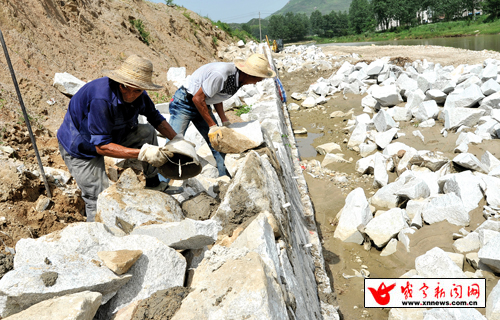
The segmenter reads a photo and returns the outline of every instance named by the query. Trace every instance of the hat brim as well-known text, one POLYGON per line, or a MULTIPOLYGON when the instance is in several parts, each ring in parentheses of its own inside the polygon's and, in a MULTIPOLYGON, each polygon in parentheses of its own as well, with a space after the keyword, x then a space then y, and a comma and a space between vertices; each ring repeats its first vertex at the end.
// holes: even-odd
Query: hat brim
POLYGON ((241 59, 235 59, 234 62, 235 66, 240 70, 249 75, 262 78, 272 78, 276 77, 276 73, 271 69, 268 66, 267 71, 267 73, 263 73, 258 70, 249 67, 245 64, 245 60, 241 59))
POLYGON ((145 90, 156 91, 162 90, 164 87, 160 85, 157 85, 153 83, 143 82, 138 80, 132 79, 127 78, 123 76, 115 70, 103 70, 103 75, 108 77, 113 80, 119 83, 145 90))

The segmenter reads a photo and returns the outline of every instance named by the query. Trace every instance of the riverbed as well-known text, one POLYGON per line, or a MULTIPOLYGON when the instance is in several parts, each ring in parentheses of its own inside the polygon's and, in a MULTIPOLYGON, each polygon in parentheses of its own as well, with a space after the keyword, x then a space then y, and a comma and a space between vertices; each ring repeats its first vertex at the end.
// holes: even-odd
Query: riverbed
MULTIPOLYGON (((347 194, 357 187, 363 188, 368 198, 377 190, 372 187, 373 176, 356 174, 355 164, 360 158, 358 153, 347 149, 344 141, 350 137, 344 130, 347 118, 330 118, 329 114, 335 111, 348 112, 352 109, 356 116, 362 113, 361 100, 364 95, 344 95, 338 93, 323 106, 311 109, 290 112, 293 129, 306 128, 309 135, 296 136, 298 147, 303 160, 317 160, 321 162, 324 157, 314 152, 314 147, 333 141, 341 146, 344 159, 350 159, 352 163, 334 164, 326 166, 346 179, 323 179, 305 172, 311 198, 314 205, 317 223, 321 232, 325 260, 337 297, 341 312, 345 320, 374 319, 387 319, 390 309, 365 309, 363 298, 363 278, 350 277, 363 268, 368 270, 373 278, 396 278, 413 268, 416 257, 437 246, 448 252, 453 252, 453 234, 460 228, 447 222, 443 222, 425 226, 410 236, 411 248, 410 253, 399 243, 396 253, 388 257, 380 257, 380 251, 373 247, 366 251, 361 245, 342 242, 332 236, 337 224, 336 215, 344 205, 347 194)), ((445 65, 474 64, 481 63, 488 58, 500 59, 500 53, 492 51, 478 51, 435 46, 373 46, 327 46, 322 48, 323 52, 341 56, 357 53, 366 62, 387 56, 409 62, 420 59, 445 65)), ((400 122, 400 130, 407 135, 397 140, 420 150, 438 150, 443 152, 448 158, 452 158, 457 136, 451 133, 446 139, 440 133, 444 123, 439 123, 433 128, 421 129, 425 142, 411 134, 416 129, 411 122, 400 122)), ((334 71, 284 74, 279 74, 289 95, 294 92, 305 92, 319 77, 328 78, 334 71)), ((487 150, 500 158, 500 140, 492 140, 485 144, 471 146, 470 152, 480 156, 487 150)), ((481 210, 470 212, 471 222, 467 230, 473 230, 484 220, 481 210)), ((494 286, 498 279, 493 275, 485 272, 488 294, 494 286)), ((472 268, 465 263, 464 270, 474 272, 472 268)), ((397 177, 393 175, 390 179, 391 183, 397 177)), ((478 310, 484 314, 484 309, 478 310)))

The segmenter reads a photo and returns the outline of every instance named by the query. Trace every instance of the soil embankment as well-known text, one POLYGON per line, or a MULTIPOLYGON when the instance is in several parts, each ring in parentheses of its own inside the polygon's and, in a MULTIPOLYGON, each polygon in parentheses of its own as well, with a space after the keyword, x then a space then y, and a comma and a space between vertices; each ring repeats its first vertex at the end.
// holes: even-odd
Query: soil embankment
MULTIPOLYGON (((54 134, 62 122, 70 98, 52 86, 55 73, 67 72, 84 81, 89 81, 102 76, 102 69, 117 69, 124 59, 132 54, 141 55, 151 60, 154 66, 153 82, 166 86, 164 90, 150 93, 154 103, 167 102, 176 89, 172 82, 166 80, 169 67, 185 67, 188 75, 205 63, 218 61, 217 51, 234 41, 226 33, 213 26, 210 21, 185 8, 136 0, 70 0, 66 1, 44 0, 0 0, 0 29, 3 33, 20 88, 36 137, 43 166, 67 170, 58 152, 58 144, 54 134), (132 22, 141 20, 143 25, 143 35, 149 32, 149 46, 141 39, 141 34, 132 22), (46 102, 52 99, 56 102, 52 106, 46 102)), ((40 212, 35 210, 35 201, 45 192, 43 183, 33 177, 20 174, 17 166, 23 165, 36 170, 36 159, 3 52, 0 56, 0 122, 0 146, 9 146, 15 150, 10 157, 20 160, 16 167, 1 164, 0 173, 0 235, 6 246, 13 247, 20 238, 38 237, 63 228, 69 223, 86 220, 80 213, 83 209, 83 202, 77 194, 63 194, 58 187, 53 189, 53 202, 48 211, 40 212)), ((4 244, 0 242, 0 247, 3 251, 4 244)))

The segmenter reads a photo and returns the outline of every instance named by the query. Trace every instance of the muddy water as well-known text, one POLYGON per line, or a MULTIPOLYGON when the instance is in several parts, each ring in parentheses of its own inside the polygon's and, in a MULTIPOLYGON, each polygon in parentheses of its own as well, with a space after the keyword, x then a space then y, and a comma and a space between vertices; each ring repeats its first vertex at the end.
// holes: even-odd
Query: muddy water
POLYGON ((332 43, 317 45, 322 47, 339 45, 342 46, 354 46, 375 45, 379 46, 390 45, 408 46, 423 45, 429 45, 450 47, 466 49, 478 51, 485 50, 492 50, 500 52, 500 37, 496 34, 491 35, 482 35, 462 37, 433 38, 427 39, 392 40, 388 41, 363 42, 351 43, 340 43, 336 44, 332 43))
MULTIPOLYGON (((355 173, 355 162, 360 159, 359 153, 347 150, 345 140, 350 137, 344 130, 348 118, 330 118, 330 113, 339 110, 345 112, 353 109, 355 115, 361 114, 361 96, 346 96, 339 95, 317 109, 291 112, 291 118, 294 129, 305 127, 308 131, 308 136, 296 136, 298 147, 304 160, 314 159, 322 161, 324 157, 311 150, 319 145, 330 142, 334 142, 341 145, 345 160, 352 158, 351 164, 331 164, 327 168, 346 175, 349 182, 341 186, 333 179, 320 179, 305 173, 316 214, 316 218, 323 240, 325 260, 336 292, 340 310, 346 320, 367 318, 372 319, 387 319, 389 309, 363 309, 363 279, 356 277, 347 279, 343 276, 354 275, 354 270, 359 271, 363 268, 369 270, 372 278, 391 278, 398 277, 414 268, 414 262, 416 257, 437 246, 448 252, 454 252, 452 234, 459 231, 460 227, 444 222, 425 226, 410 236, 410 253, 398 242, 397 252, 390 256, 380 257, 380 251, 373 246, 368 252, 360 244, 344 243, 333 237, 336 224, 336 215, 344 205, 346 195, 357 187, 362 187, 367 197, 372 196, 376 190, 372 188, 373 177, 355 173)), ((405 133, 398 141, 414 147, 419 150, 441 151, 450 159, 457 155, 453 151, 458 134, 450 133, 445 139, 440 133, 444 123, 438 123, 434 128, 419 128, 408 122, 400 122, 400 132, 405 133), (413 130, 420 130, 424 137, 424 141, 412 134, 413 130)), ((479 157, 487 150, 500 158, 500 140, 492 140, 479 145, 471 146, 469 151, 479 157)), ((465 230, 472 231, 485 220, 482 215, 482 209, 477 209, 470 213, 471 223, 465 230)), ((496 278, 492 275, 484 272, 487 282, 488 293, 496 283, 496 278)), ((464 271, 475 272, 465 261, 464 271)), ((390 182, 395 181, 396 175, 390 174, 390 182)), ((478 309, 484 314, 485 309, 478 309)))

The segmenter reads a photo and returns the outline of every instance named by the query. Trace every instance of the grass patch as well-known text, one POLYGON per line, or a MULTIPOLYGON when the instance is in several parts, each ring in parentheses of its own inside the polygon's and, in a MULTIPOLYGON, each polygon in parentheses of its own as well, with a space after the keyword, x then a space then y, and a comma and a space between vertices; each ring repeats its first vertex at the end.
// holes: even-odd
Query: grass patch
POLYGON ((130 22, 135 28, 139 33, 141 41, 145 43, 145 44, 149 46, 151 41, 150 33, 145 30, 145 27, 142 20, 138 19, 130 19, 130 22))
POLYGON ((183 14, 189 21, 192 26, 196 29, 200 29, 200 27, 198 23, 192 18, 190 17, 190 13, 186 11, 186 8, 183 14))
POLYGON ((238 108, 235 110, 235 114, 238 116, 249 113, 252 109, 251 106, 246 105, 242 105, 242 106, 238 108))
POLYGON ((481 16, 474 20, 466 20, 468 19, 454 21, 423 24, 415 27, 401 27, 393 28, 387 31, 381 31, 362 34, 331 38, 313 37, 310 38, 320 44, 325 43, 365 42, 374 41, 405 40, 403 39, 423 39, 445 37, 451 37, 470 36, 480 34, 495 34, 500 33, 500 19, 493 20, 487 16, 481 16))
POLYGON ((156 104, 170 102, 171 98, 171 97, 163 93, 154 91, 152 92, 148 92, 149 95, 152 101, 156 104))

